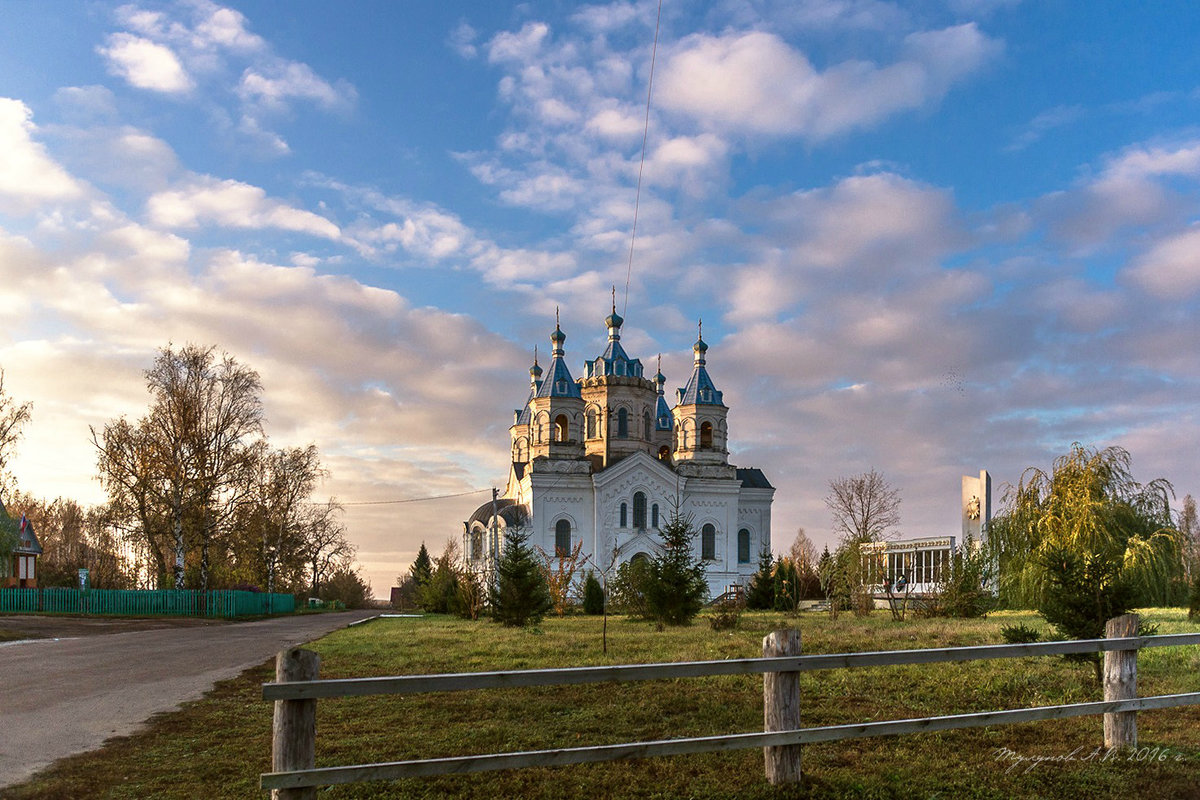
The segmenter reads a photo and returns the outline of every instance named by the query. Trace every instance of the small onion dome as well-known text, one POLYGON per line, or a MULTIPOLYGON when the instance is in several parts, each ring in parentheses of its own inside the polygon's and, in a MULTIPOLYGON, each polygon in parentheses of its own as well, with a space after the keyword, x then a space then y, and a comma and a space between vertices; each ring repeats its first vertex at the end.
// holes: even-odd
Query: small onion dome
POLYGON ((654 377, 655 383, 659 385, 661 392, 661 387, 665 384, 666 380, 665 376, 659 371, 654 377))
POLYGON ((609 316, 605 318, 605 324, 609 331, 610 338, 619 338, 619 330, 624 321, 622 317, 616 313, 615 308, 609 316))
POLYGON ((539 378, 543 374, 543 370, 535 360, 529 371, 531 378, 535 379, 539 378))
POLYGON ((553 347, 552 355, 561 356, 564 354, 563 345, 567 336, 562 332, 560 328, 556 326, 556 330, 549 336, 553 347))
POLYGON ((702 338, 698 338, 697 342, 694 344, 693 348, 695 355, 695 361, 699 364, 703 364, 705 360, 705 355, 708 349, 708 345, 704 342, 702 338))

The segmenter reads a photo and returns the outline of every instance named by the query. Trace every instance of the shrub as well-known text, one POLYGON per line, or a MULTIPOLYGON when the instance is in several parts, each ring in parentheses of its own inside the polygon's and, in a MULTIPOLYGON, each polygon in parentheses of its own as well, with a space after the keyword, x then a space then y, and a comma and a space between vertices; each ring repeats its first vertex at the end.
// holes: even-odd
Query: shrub
POLYGON ((977 618, 986 615, 995 605, 995 599, 987 587, 991 573, 988 554, 969 537, 948 561, 935 591, 923 600, 918 612, 923 616, 936 616, 960 618, 977 618))
POLYGON ((1007 626, 1001 628, 1001 634, 1005 642, 1009 644, 1034 643, 1041 640, 1041 634, 1037 631, 1022 624, 1007 626))
POLYGON ((729 598, 724 598, 714 603, 711 607, 712 614, 707 618, 713 630, 717 631, 735 629, 739 623, 744 604, 735 599, 729 598))
POLYGON ((613 578, 609 583, 609 591, 610 609, 636 617, 643 618, 650 618, 646 600, 647 587, 650 580, 649 563, 648 559, 635 559, 619 565, 613 578))
POLYGON ((320 599, 328 603, 342 603, 347 608, 355 609, 368 607, 371 599, 371 587, 356 571, 347 567, 336 569, 326 580, 320 590, 320 599))
POLYGON ((1200 573, 1199 571, 1194 579, 1191 587, 1188 616, 1189 620, 1200 620, 1200 573))
POLYGON ((586 614, 593 615, 603 614, 605 602, 603 587, 593 572, 589 570, 584 583, 583 596, 583 609, 586 614))

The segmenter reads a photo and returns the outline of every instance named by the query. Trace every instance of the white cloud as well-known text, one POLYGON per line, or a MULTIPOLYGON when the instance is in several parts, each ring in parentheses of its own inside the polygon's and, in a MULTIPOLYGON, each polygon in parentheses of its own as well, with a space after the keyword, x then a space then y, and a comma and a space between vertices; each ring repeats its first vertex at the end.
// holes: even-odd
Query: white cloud
POLYGON ((903 59, 882 67, 866 61, 844 61, 821 72, 800 52, 772 33, 756 31, 719 35, 698 34, 685 38, 673 50, 663 68, 658 102, 664 107, 691 117, 703 125, 723 130, 764 135, 799 135, 819 140, 875 123, 895 113, 938 101, 950 87, 975 71, 1001 48, 998 43, 982 34, 973 23, 940 30, 914 33, 905 38, 903 59))
POLYGON ((585 126, 586 130, 593 132, 604 138, 618 142, 629 142, 636 141, 642 135, 644 128, 644 120, 638 118, 634 113, 627 113, 617 108, 606 108, 599 111, 588 120, 585 126))
POLYGON ((357 233, 358 238, 366 243, 385 247, 398 244, 414 255, 440 260, 461 253, 473 238, 470 232, 457 217, 432 208, 414 210, 398 223, 390 221, 377 228, 357 233))
POLYGON ((452 31, 448 38, 448 44, 457 54, 466 59, 474 58, 477 54, 478 49, 475 43, 478 35, 476 30, 464 20, 452 31))
POLYGON ((897 4, 875 0, 727 0, 720 6, 735 26, 745 28, 761 28, 769 26, 772 30, 794 30, 823 33, 859 30, 905 30, 911 25, 907 12, 897 4))
POLYGON ((1124 230, 1140 226, 1160 226, 1179 222, 1200 211, 1200 206, 1186 193, 1178 191, 1182 182, 1200 180, 1200 141, 1185 141, 1169 146, 1132 146, 1107 159, 1098 175, 1081 181, 1078 186, 1050 194, 1038 204, 1038 214, 1046 220, 1054 234, 1073 245, 1081 253, 1091 252, 1124 230))
POLYGON ((1046 133, 1056 128, 1061 127, 1074 123, 1083 117, 1085 112, 1082 106, 1073 105, 1071 106, 1057 106, 1035 116, 1004 150, 1008 152, 1016 152, 1024 149, 1041 139, 1046 133))
POLYGON ((523 64, 533 60, 550 34, 550 26, 541 22, 531 22, 526 24, 518 32, 502 32, 493 37, 488 44, 488 58, 492 63, 513 62, 523 64))
POLYGON ((37 127, 32 123, 32 111, 18 99, 0 98, 0 207, 19 212, 27 212, 48 201, 74 200, 83 196, 83 186, 48 155, 43 144, 32 139, 37 127))
POLYGON ((63 87, 55 91, 53 98, 61 113, 66 119, 85 124, 96 122, 109 122, 117 118, 117 112, 114 95, 107 87, 96 85, 63 87))
POLYGON ((294 99, 309 100, 326 109, 335 108, 353 103, 357 93, 346 83, 336 88, 321 78, 308 65, 297 62, 278 61, 261 70, 249 69, 243 74, 237 90, 242 99, 277 110, 285 108, 288 102, 294 99))
POLYGON ((64 145, 60 150, 68 167, 77 174, 86 175, 91 183, 106 187, 121 187, 153 191, 162 190, 179 170, 178 160, 173 150, 165 141, 140 129, 129 126, 84 125, 76 127, 61 126, 53 129, 54 137, 64 145))
POLYGON ((216 45, 237 51, 257 51, 266 48, 266 43, 262 38, 247 29, 246 18, 236 10, 217 6, 211 3, 197 3, 198 7, 209 12, 196 26, 194 32, 198 44, 216 45))
POLYGON ((342 237, 337 225, 318 214, 291 206, 268 197, 262 188, 232 180, 220 180, 210 177, 199 177, 178 188, 157 193, 149 198, 146 205, 148 217, 153 224, 165 227, 193 228, 203 224, 213 224, 235 228, 276 228, 336 240, 342 237))
POLYGON ((107 46, 98 48, 97 52, 105 58, 111 73, 123 78, 135 87, 168 93, 185 93, 193 88, 193 81, 174 52, 168 47, 128 33, 114 33, 107 38, 107 46))
POLYGON ((1127 274, 1145 289, 1153 294, 1163 298, 1179 298, 1194 295, 1200 288, 1200 226, 1193 226, 1184 231, 1170 236, 1155 244, 1150 250, 1133 260, 1127 274))
POLYGON ((209 108, 211 118, 225 123, 222 132, 237 134, 265 156, 284 156, 291 151, 284 137, 273 129, 270 116, 290 113, 296 104, 311 104, 324 111, 343 111, 357 102, 357 90, 345 80, 330 81, 317 74, 308 64, 278 56, 268 42, 250 30, 246 17, 239 11, 205 0, 193 0, 162 10, 147 10, 134 5, 121 6, 113 16, 126 30, 109 35, 106 46, 97 50, 108 60, 109 70, 141 88, 176 94, 187 93, 209 108), (228 78, 230 72, 241 72, 241 78, 231 87, 228 78), (221 106, 231 101, 237 108, 233 112, 221 106))

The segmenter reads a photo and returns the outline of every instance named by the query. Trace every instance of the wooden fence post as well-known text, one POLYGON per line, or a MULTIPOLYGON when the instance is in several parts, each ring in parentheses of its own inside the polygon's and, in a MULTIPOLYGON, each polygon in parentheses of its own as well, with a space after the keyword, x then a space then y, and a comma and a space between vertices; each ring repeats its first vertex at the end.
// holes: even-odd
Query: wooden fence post
MULTIPOLYGON (((314 768, 315 764, 316 699, 275 700, 272 747, 272 771, 277 772, 314 768)), ((276 683, 316 680, 319 676, 319 656, 315 652, 298 648, 278 652, 276 667, 276 683)), ((316 800, 316 787, 272 790, 272 800, 316 800)))
MULTIPOLYGON (((1137 697, 1137 649, 1105 651, 1103 657, 1104 676, 1103 685, 1105 701, 1133 699, 1137 697)), ((1105 748, 1135 748, 1137 744, 1137 724, 1135 711, 1105 713, 1103 723, 1105 748)), ((1106 638, 1136 637, 1139 619, 1137 614, 1127 614, 1107 620, 1105 628, 1106 638)))
MULTIPOLYGON (((799 672, 766 672, 764 676, 764 730, 768 732, 795 730, 800 728, 799 672)), ((801 745, 763 747, 766 777, 770 785, 796 783, 801 781, 801 745)), ((788 629, 771 632, 763 641, 763 657, 799 656, 801 652, 801 635, 799 630, 788 629)))

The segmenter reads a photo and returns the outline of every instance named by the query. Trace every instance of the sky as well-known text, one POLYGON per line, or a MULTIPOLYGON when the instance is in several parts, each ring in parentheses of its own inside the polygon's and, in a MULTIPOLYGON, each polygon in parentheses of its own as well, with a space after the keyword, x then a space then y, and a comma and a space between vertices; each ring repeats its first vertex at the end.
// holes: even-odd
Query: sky
POLYGON ((1073 442, 1129 449, 1137 479, 1168 478, 1180 496, 1200 491, 1198 392, 1200 381, 1200 16, 1191 3, 817 0, 712 0, 599 3, 398 2, 70 2, 5 4, 0 39, 0 358, 9 395, 34 407, 12 469, 23 490, 101 503, 89 428, 148 408, 143 372, 167 343, 215 345, 261 373, 268 433, 275 447, 318 444, 329 476, 319 491, 344 503, 347 529, 376 594, 383 597, 424 540, 435 554, 507 474, 511 412, 526 398, 534 346, 545 354, 558 308, 573 374, 602 351, 614 285, 626 349, 650 365, 660 354, 669 389, 685 384, 700 318, 712 377, 729 407, 731 462, 762 468, 775 487, 774 549, 784 552, 801 526, 820 546, 834 539, 825 498, 830 479, 877 469, 900 491, 902 536, 957 534, 960 476, 990 470, 995 504, 1028 466, 1046 467, 1073 442))

